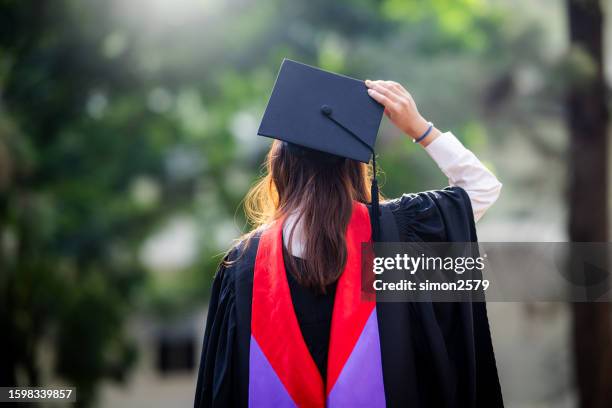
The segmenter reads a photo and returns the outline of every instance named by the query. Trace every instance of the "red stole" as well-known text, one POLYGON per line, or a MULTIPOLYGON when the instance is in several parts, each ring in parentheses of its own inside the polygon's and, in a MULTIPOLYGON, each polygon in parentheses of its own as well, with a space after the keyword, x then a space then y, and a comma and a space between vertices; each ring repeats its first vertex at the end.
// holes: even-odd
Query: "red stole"
POLYGON ((292 302, 283 259, 282 221, 278 220, 262 233, 255 262, 251 327, 252 335, 290 397, 298 406, 317 407, 325 407, 326 401, 375 307, 375 301, 363 301, 361 294, 361 247, 362 243, 371 241, 371 228, 367 207, 360 203, 355 203, 346 234, 347 262, 337 286, 333 310, 327 372, 327 384, 323 384, 322 378, 302 336, 292 302))

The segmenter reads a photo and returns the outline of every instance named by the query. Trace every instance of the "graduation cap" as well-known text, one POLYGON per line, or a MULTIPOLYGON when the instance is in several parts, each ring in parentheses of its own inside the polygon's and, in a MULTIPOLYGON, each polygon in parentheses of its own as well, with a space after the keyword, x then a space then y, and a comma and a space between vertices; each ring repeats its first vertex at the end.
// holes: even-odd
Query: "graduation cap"
POLYGON ((258 131, 260 135, 285 141, 292 151, 305 156, 312 156, 311 151, 317 152, 319 160, 328 161, 338 157, 351 159, 367 163, 372 159, 374 172, 371 189, 372 201, 372 230, 374 241, 379 239, 379 215, 378 190, 374 147, 384 108, 368 95, 366 86, 363 81, 326 71, 284 58, 258 131))

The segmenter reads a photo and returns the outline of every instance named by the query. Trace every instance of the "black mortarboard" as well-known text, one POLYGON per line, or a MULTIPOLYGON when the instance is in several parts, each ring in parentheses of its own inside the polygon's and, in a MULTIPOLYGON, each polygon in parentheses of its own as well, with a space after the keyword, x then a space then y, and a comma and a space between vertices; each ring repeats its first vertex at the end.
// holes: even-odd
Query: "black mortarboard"
POLYGON ((379 238, 379 224, 378 191, 374 147, 383 112, 384 107, 369 96, 364 82, 356 79, 322 70, 308 65, 285 59, 283 61, 258 131, 259 135, 277 139, 306 148, 368 163, 373 158, 374 176, 372 182, 372 220, 373 236, 375 240, 379 238))

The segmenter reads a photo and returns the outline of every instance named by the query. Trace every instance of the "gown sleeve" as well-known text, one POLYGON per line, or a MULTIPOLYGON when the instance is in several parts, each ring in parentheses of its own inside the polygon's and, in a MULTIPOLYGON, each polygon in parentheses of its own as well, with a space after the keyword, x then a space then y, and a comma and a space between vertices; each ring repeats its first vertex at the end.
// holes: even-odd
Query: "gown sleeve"
MULTIPOLYGON (((503 407, 503 403, 491 340, 485 302, 434 302, 420 302, 410 305, 414 309, 415 327, 420 327, 414 334, 413 343, 417 357, 416 366, 422 381, 420 393, 424 406, 481 407, 503 407), (438 403, 443 396, 447 404, 438 403)), ((401 242, 477 242, 474 217, 469 196, 462 187, 452 186, 444 189, 404 195, 386 203, 395 217, 401 242)))
POLYGON ((464 189, 458 186, 453 186, 438 190, 434 190, 417 193, 406 194, 387 203, 393 214, 397 225, 401 242, 471 242, 477 240, 473 213, 470 198, 464 189))
POLYGON ((219 267, 213 281, 198 374, 194 404, 194 408, 207 407, 221 407, 234 406, 233 399, 233 394, 235 370, 236 316, 235 288, 231 265, 227 266, 225 262, 230 256, 229 254, 219 267))

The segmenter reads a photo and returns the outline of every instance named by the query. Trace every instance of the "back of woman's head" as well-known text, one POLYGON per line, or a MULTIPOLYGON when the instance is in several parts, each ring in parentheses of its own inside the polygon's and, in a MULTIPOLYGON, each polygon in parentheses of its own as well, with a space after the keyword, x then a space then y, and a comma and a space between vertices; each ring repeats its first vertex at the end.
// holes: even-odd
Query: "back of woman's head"
MULTIPOLYGON (((260 227, 289 215, 296 216, 294 226, 299 224, 302 232, 304 268, 302 274, 297 274, 297 269, 292 256, 287 260, 295 277, 303 285, 324 292, 327 285, 337 280, 345 266, 347 255, 345 235, 351 216, 354 201, 370 203, 368 166, 360 162, 296 147, 282 141, 274 141, 266 159, 266 174, 249 192, 245 201, 245 210, 248 218, 255 228, 260 227)), ((291 248, 293 236, 293 229, 289 234, 289 241, 284 244, 291 248)))

